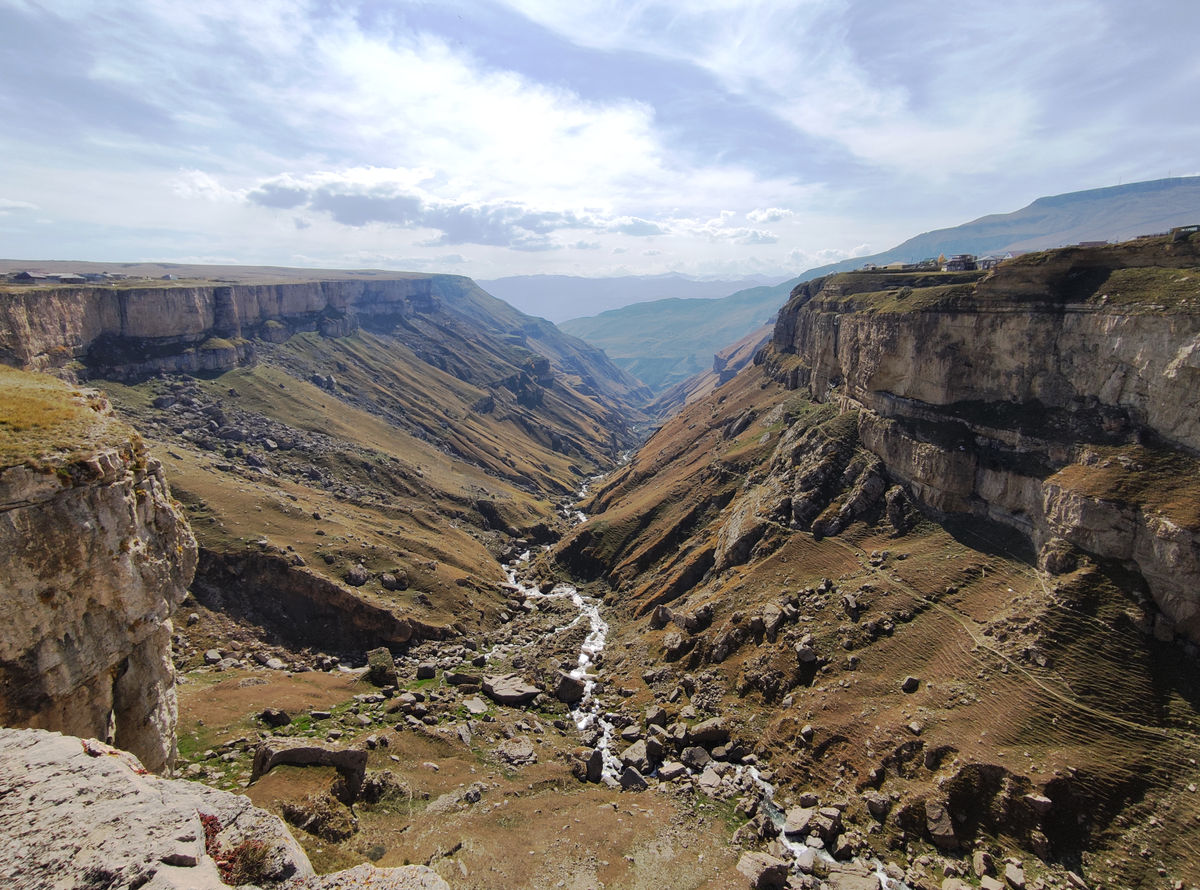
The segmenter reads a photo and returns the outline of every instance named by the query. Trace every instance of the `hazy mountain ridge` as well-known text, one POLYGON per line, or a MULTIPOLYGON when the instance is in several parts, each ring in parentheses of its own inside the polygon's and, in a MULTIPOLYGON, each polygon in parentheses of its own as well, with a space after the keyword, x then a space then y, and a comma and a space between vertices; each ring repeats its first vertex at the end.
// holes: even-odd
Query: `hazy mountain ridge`
POLYGON ((675 274, 594 278, 576 276, 540 274, 477 281, 484 289, 528 314, 543 317, 556 323, 582 316, 595 314, 629 304, 664 299, 712 299, 724 297, 739 289, 772 283, 766 276, 747 276, 743 278, 723 280, 697 279, 675 274))
POLYGON ((1163 232, 1173 226, 1200 222, 1200 176, 1143 182, 1040 198, 1016 212, 988 215, 958 226, 922 233, 886 251, 813 268, 779 285, 742 290, 718 301, 660 301, 621 308, 586 318, 571 319, 560 327, 603 349, 618 365, 638 377, 658 393, 708 367, 711 356, 774 316, 795 284, 820 276, 859 268, 868 263, 913 262, 942 254, 969 253, 981 255, 1047 248, 1093 240, 1120 240, 1143 234, 1163 232))

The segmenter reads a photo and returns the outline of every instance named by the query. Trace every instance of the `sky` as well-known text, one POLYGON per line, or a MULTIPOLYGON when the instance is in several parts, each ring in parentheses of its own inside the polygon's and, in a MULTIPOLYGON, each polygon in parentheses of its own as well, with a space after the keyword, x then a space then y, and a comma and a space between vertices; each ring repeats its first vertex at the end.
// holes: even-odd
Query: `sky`
POLYGON ((594 276, 676 273, 713 278, 761 274, 784 280, 817 265, 884 250, 919 232, 1020 208, 1038 196, 1200 172, 1200 4, 1190 0, 789 0, 688 0, 494 0, 253 0, 0 0, 0 256, 14 258, 263 264, 447 272, 485 278, 542 273, 594 276))

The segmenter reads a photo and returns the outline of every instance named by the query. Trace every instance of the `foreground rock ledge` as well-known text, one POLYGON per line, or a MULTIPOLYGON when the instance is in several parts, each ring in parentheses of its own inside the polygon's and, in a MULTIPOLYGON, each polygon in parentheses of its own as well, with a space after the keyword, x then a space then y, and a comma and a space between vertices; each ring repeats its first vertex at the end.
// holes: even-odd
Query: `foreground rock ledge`
POLYGON ((38 730, 0 729, 0 885, 35 890, 65 887, 145 888, 149 890, 215 890, 226 887, 217 860, 239 849, 254 848, 260 852, 256 887, 296 890, 448 890, 448 885, 432 870, 417 865, 382 870, 368 864, 331 875, 316 876, 304 852, 279 818, 253 806, 247 798, 188 781, 163 779, 148 773, 132 755, 99 742, 38 730), (206 842, 206 826, 213 834, 206 842))

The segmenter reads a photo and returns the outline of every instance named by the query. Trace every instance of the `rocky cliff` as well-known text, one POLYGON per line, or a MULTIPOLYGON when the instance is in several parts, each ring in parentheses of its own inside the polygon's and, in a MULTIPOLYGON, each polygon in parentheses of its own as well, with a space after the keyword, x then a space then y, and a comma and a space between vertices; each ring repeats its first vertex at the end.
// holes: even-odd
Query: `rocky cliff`
POLYGON ((278 343, 301 331, 316 331, 328 336, 343 336, 359 329, 388 333, 413 315, 466 319, 509 339, 509 343, 550 359, 561 372, 579 376, 586 387, 619 400, 649 396, 644 387, 611 364, 601 351, 561 332, 551 323, 524 315, 460 276, 395 273, 315 272, 306 278, 297 270, 265 271, 261 282, 188 279, 168 283, 133 281, 113 285, 40 287, 9 286, 0 295, 0 363, 44 371, 69 364, 89 376, 133 381, 158 372, 219 373, 254 361, 257 342, 278 343), (292 280, 271 280, 286 271, 292 280))
POLYGON ((191 372, 228 370, 253 356, 252 337, 275 342, 303 329, 333 334, 349 332, 361 321, 402 318, 418 308, 433 308, 432 279, 399 277, 381 281, 353 280, 224 285, 217 284, 109 287, 12 288, 0 302, 0 361, 21 367, 47 369, 75 359, 97 376, 133 378, 162 370, 191 372))
POLYGON ((159 462, 149 456, 137 435, 112 417, 106 401, 93 391, 75 391, 52 379, 0 369, 0 709, 0 723, 44 728, 107 739, 137 755, 150 770, 167 769, 174 758, 176 706, 170 648, 171 615, 185 594, 196 566, 197 547, 187 524, 172 499, 159 462))
POLYGON ((1031 254, 984 273, 911 274, 845 273, 798 286, 777 322, 772 348, 759 356, 775 378, 819 401, 858 409, 858 438, 920 502, 940 514, 970 514, 999 521, 1029 536, 1051 568, 1070 546, 1136 567, 1168 621, 1196 641, 1200 636, 1200 515, 1187 490, 1195 478, 1200 432, 1200 244, 1161 238, 1105 247, 1031 254))

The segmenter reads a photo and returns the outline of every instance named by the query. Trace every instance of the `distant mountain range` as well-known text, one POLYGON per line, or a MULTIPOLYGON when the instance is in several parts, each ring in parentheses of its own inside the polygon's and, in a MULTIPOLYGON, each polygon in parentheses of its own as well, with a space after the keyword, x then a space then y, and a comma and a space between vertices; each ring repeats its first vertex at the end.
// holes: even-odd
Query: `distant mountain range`
POLYGON ((1200 176, 1149 181, 1040 198, 1016 212, 985 216, 959 226, 922 233, 882 253, 810 269, 778 285, 747 288, 720 299, 666 299, 632 305, 560 323, 565 331, 604 349, 611 359, 659 393, 712 366, 713 355, 771 319, 797 283, 822 275, 858 268, 867 263, 912 262, 942 254, 968 253, 982 255, 1056 247, 1091 240, 1124 240, 1142 234, 1162 232, 1174 226, 1200 222, 1200 176))
POLYGON ((558 275, 528 275, 476 281, 482 288, 527 314, 544 318, 556 323, 583 315, 592 315, 631 304, 673 298, 711 299, 724 297, 743 288, 775 283, 773 278, 758 276, 720 280, 700 280, 677 274, 599 278, 558 275))

